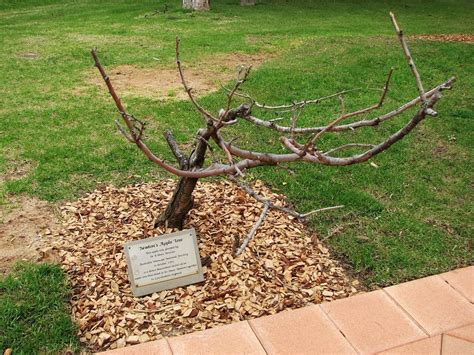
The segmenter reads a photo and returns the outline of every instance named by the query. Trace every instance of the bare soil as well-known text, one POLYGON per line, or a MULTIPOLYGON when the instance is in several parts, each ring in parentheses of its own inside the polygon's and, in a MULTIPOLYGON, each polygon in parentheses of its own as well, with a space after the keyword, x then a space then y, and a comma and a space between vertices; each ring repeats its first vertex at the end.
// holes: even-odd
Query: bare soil
MULTIPOLYGON (((0 275, 8 272, 16 261, 21 260, 28 260, 33 261, 46 260, 42 251, 47 248, 51 240, 51 236, 59 229, 58 219, 52 206, 48 203, 32 197, 22 197, 11 201, 7 204, 0 206, 0 275)), ((52 253, 48 253, 48 258, 54 257, 52 253)))
POLYGON ((36 167, 37 163, 29 160, 21 159, 9 159, 8 170, 4 173, 0 175, 0 181, 19 180, 25 177, 31 171, 36 167))
MULTIPOLYGON (((177 68, 164 68, 160 66, 152 68, 140 68, 130 65, 121 65, 106 69, 117 92, 122 96, 140 96, 163 100, 176 99, 186 99, 187 95, 182 86, 177 68)), ((198 63, 183 63, 186 80, 197 96, 203 95, 217 91, 221 85, 236 77, 236 70, 239 65, 258 67, 273 55, 269 54, 255 54, 233 53, 204 58, 198 63)), ((87 81, 103 87, 102 79, 96 70, 87 72, 87 81)))
POLYGON ((430 34, 428 35, 418 35, 412 36, 410 37, 414 39, 425 40, 436 41, 451 42, 455 42, 474 43, 474 34, 430 34))

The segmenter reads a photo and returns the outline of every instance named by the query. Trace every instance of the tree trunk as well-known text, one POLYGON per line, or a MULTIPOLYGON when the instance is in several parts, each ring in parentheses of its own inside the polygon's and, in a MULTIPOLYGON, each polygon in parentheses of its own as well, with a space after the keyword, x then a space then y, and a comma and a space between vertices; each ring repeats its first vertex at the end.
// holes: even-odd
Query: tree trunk
POLYGON ((190 9, 200 11, 205 11, 209 10, 210 6, 210 0, 183 0, 183 8, 186 9, 190 9))
POLYGON ((172 197, 167 206, 165 211, 159 216, 155 223, 155 228, 159 225, 164 224, 169 227, 181 229, 183 228, 184 219, 189 211, 193 206, 193 199, 192 194, 197 183, 198 179, 194 178, 187 178, 181 177, 176 187, 172 197))
POLYGON ((254 5, 256 4, 256 0, 240 0, 240 5, 245 6, 254 5))
MULTIPOLYGON (((199 178, 191 178, 181 177, 165 210, 157 219, 155 223, 155 227, 164 224, 168 227, 182 229, 183 227, 184 221, 189 211, 193 206, 193 199, 192 195, 199 178)), ((198 132, 195 149, 191 154, 186 165, 186 169, 190 170, 194 168, 201 168, 204 164, 207 147, 207 139, 202 136, 207 130, 202 129, 198 132)))
POLYGON ((185 9, 193 9, 193 0, 183 0, 182 7, 185 9))

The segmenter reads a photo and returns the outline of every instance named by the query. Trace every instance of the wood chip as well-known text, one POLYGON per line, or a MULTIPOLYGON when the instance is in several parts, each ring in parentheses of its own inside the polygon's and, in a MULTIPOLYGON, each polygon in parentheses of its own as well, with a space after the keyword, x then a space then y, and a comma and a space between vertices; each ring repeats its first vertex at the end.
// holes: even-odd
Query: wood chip
MULTIPOLYGON (((63 229, 53 233, 53 248, 60 256, 62 265, 70 277, 73 293, 71 300, 73 314, 78 324, 80 341, 92 352, 119 348, 129 345, 210 328, 229 323, 276 313, 288 308, 298 308, 314 303, 346 297, 358 292, 356 280, 350 280, 339 263, 331 258, 328 249, 321 244, 316 235, 295 219, 275 210, 270 210, 267 217, 242 255, 236 259, 232 254, 235 236, 245 236, 259 216, 262 206, 230 182, 206 183, 199 182, 194 193, 195 204, 186 221, 185 228, 196 228, 201 256, 211 256, 211 263, 206 269, 205 282, 155 293, 141 298, 132 297, 122 245, 128 241, 146 238, 175 231, 171 229, 153 228, 155 217, 164 210, 176 184, 172 179, 156 183, 144 183, 120 188, 105 186, 61 208, 64 225, 63 229)), ((257 192, 280 204, 285 204, 284 197, 271 192, 260 181, 253 186, 257 192)))
POLYGON ((134 336, 130 336, 126 339, 126 343, 128 344, 132 344, 132 345, 140 343, 140 337, 135 335, 134 336))

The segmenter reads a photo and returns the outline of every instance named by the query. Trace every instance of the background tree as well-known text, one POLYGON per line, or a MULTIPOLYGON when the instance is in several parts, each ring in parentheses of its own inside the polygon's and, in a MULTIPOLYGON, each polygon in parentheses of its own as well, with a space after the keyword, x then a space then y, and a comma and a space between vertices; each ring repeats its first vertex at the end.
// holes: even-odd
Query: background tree
POLYGON ((344 90, 328 96, 280 105, 268 105, 259 102, 240 89, 248 77, 251 68, 240 67, 233 87, 229 89, 225 88, 227 95, 226 107, 221 109, 217 114, 212 114, 198 103, 186 81, 180 58, 180 40, 176 39, 176 62, 183 86, 196 110, 204 119, 206 126, 198 130, 194 143, 194 148, 190 154, 183 154, 170 130, 165 132, 165 138, 178 163, 177 167, 156 156, 143 141, 144 122, 127 113, 115 91, 109 78, 99 60, 96 51, 92 50, 92 55, 127 128, 116 122, 119 129, 129 142, 133 143, 153 162, 162 168, 180 178, 166 209, 157 219, 156 224, 163 223, 171 227, 182 228, 186 216, 193 205, 192 194, 199 178, 224 175, 236 183, 265 206, 261 216, 244 240, 236 245, 236 255, 240 254, 253 236, 270 208, 279 209, 302 220, 315 212, 342 207, 334 206, 302 214, 283 206, 276 205, 258 194, 249 186, 243 183, 242 178, 246 170, 260 166, 279 166, 295 162, 305 162, 330 166, 341 166, 361 163, 384 151, 403 138, 428 116, 437 116, 434 106, 440 99, 442 91, 450 89, 455 80, 454 77, 426 92, 404 37, 393 14, 389 14, 414 77, 419 95, 396 109, 371 119, 361 119, 348 123, 340 124, 345 120, 363 115, 381 109, 387 95, 394 68, 389 71, 379 99, 373 105, 351 112, 345 112, 345 96, 354 90, 344 90), (366 127, 374 127, 397 116, 416 105, 419 109, 402 128, 377 144, 361 143, 348 143, 323 151, 319 144, 322 136, 332 133, 350 131, 366 127), (257 125, 283 134, 280 138, 280 142, 289 152, 284 154, 253 151, 239 148, 235 143, 236 138, 226 141, 220 132, 228 126, 238 124, 242 119, 257 125), (341 113, 326 125, 314 127, 298 127, 298 121, 302 111, 308 105, 317 105, 323 101, 336 98, 340 100, 341 113), (257 117, 251 112, 254 108, 276 112, 291 112, 290 123, 288 126, 277 124, 284 117, 266 120, 257 117), (215 157, 212 146, 218 147, 226 158, 226 163, 222 162, 215 157), (358 149, 363 151, 352 155, 340 156, 341 151, 358 149), (210 165, 204 166, 208 151, 214 159, 210 165), (245 102, 233 107, 236 98, 245 102))
POLYGON ((190 9, 200 11, 208 11, 210 8, 210 0, 183 0, 183 8, 186 9, 190 9))

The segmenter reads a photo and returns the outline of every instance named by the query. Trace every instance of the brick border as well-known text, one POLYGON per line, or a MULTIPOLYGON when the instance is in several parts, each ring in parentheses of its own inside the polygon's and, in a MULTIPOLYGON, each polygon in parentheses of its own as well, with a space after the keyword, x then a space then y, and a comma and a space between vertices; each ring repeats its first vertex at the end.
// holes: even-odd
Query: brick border
POLYGON ((283 312, 273 315, 227 325, 207 330, 104 352, 103 355, 148 354, 294 354, 314 354, 331 353, 336 354, 375 353, 395 354, 412 353, 441 353, 474 354, 474 265, 444 273, 335 301, 283 312))

